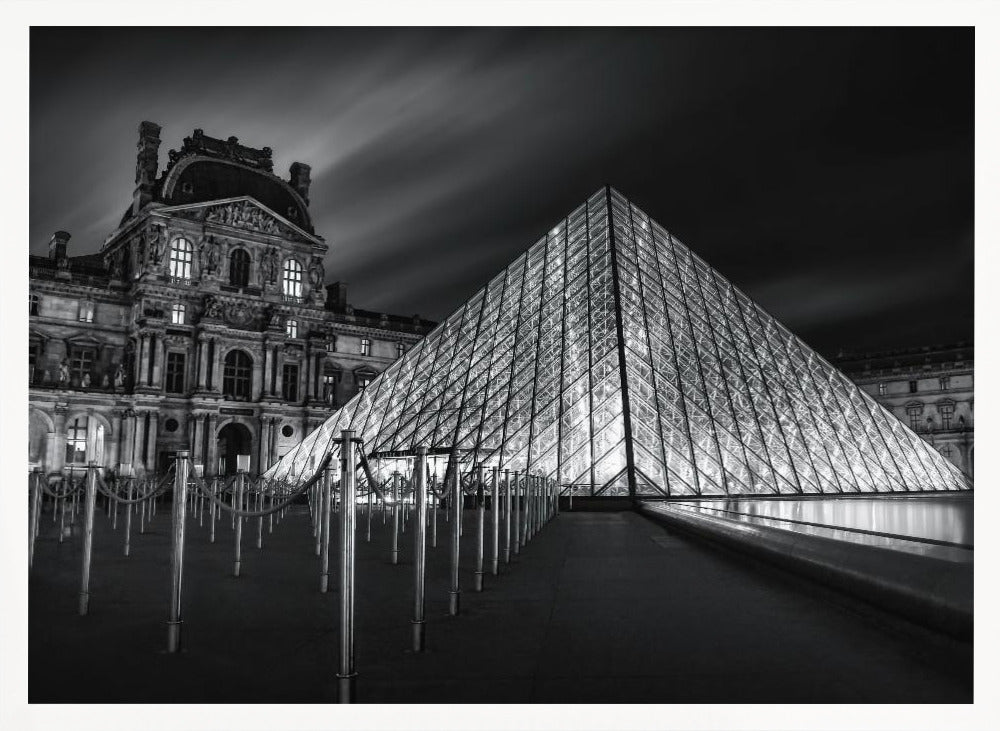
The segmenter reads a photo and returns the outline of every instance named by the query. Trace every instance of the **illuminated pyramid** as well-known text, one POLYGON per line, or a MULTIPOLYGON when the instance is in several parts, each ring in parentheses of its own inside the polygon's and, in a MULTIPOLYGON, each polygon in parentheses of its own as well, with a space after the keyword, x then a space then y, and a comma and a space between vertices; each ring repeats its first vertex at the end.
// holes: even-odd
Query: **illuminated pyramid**
POLYGON ((564 493, 653 497, 739 494, 821 494, 971 489, 971 480, 659 225, 610 187, 594 194, 328 420, 269 471, 270 476, 298 479, 316 465, 344 429, 355 429, 369 455, 410 455, 418 445, 455 458, 463 474, 479 463, 555 477, 564 493))

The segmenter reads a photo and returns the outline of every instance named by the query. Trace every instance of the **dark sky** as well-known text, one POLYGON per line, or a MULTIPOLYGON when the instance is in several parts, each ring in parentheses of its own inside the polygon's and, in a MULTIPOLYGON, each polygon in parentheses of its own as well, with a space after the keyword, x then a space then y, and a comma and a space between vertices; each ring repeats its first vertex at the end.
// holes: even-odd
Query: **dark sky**
POLYGON ((815 347, 829 355, 840 349, 873 349, 971 339, 973 306, 973 180, 974 34, 970 29, 680 29, 487 30, 326 29, 33 29, 31 35, 30 250, 44 254, 52 230, 69 230, 72 255, 95 252, 132 199, 138 122, 146 119, 162 124, 161 164, 193 129, 274 150, 276 172, 284 176, 295 159, 312 164, 311 208, 316 229, 330 244, 328 279, 349 282, 349 299, 358 307, 441 319, 602 184, 612 184, 815 347))

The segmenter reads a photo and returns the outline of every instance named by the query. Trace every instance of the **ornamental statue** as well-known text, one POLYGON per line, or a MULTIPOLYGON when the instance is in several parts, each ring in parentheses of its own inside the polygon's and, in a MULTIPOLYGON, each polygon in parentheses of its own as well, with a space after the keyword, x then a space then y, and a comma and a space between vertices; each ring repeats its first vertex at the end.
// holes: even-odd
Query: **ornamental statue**
POLYGON ((318 257, 313 257, 308 271, 309 280, 314 290, 320 290, 323 284, 325 275, 322 259, 318 257))
POLYGON ((221 245, 211 236, 204 238, 199 249, 199 257, 202 270, 206 273, 210 274, 216 272, 219 267, 221 245))
POLYGON ((60 362, 59 369, 59 386, 65 386, 69 383, 70 373, 68 362, 64 359, 60 362))
POLYGON ((262 285, 272 283, 276 280, 278 263, 278 256, 276 248, 271 246, 262 254, 260 266, 261 280, 262 285))

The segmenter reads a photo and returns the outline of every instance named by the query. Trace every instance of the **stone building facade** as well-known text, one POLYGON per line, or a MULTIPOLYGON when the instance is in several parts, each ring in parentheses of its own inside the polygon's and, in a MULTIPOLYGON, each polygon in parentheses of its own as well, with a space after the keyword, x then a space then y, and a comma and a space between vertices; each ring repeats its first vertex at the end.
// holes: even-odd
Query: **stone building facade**
POLYGON ((170 150, 167 168, 158 172, 159 126, 146 121, 140 125, 134 200, 96 255, 68 256, 69 233, 61 231, 52 236, 48 256, 30 256, 29 466, 50 472, 81 468, 92 459, 107 469, 161 472, 174 451, 187 448, 206 474, 233 472, 237 455, 250 454, 250 472, 263 471, 423 336, 434 325, 418 316, 402 317, 354 309, 347 302, 344 284, 326 285, 323 262, 329 245, 314 232, 309 212, 310 166, 294 162, 288 181, 274 175, 271 150, 245 147, 234 137, 221 141, 196 130, 179 151, 170 150))
POLYGON ((972 343, 958 343, 950 346, 934 346, 852 355, 841 354, 834 362, 841 370, 954 464, 972 477, 974 464, 974 351, 972 343))

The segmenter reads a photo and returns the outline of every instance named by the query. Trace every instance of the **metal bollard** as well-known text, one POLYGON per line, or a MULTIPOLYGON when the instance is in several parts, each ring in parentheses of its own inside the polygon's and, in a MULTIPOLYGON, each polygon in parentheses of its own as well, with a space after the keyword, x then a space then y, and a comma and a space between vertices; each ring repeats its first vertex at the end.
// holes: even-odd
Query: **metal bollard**
POLYGON ((66 498, 62 498, 61 500, 59 528, 59 539, 58 541, 60 544, 64 542, 65 528, 66 498))
POLYGON ((176 456, 175 479, 173 502, 173 528, 171 562, 171 594, 169 611, 167 653, 177 653, 181 648, 181 613, 182 579, 186 514, 185 510, 188 470, 188 451, 178 451, 176 456))
MULTIPOLYGON (((215 500, 214 499, 210 501, 209 511, 210 525, 210 543, 215 544, 215 533, 218 511, 215 500)), ((213 498, 217 497, 217 489, 218 485, 217 480, 213 480, 211 484, 211 493, 213 498)))
POLYGON ((392 515, 391 550, 390 555, 391 565, 398 565, 399 545, 400 517, 399 503, 400 499, 399 476, 398 472, 394 472, 392 476, 392 500, 393 498, 392 515))
POLYGON ((274 493, 273 486, 271 486, 271 490, 268 496, 268 505, 270 511, 268 515, 268 535, 273 534, 274 520, 274 514, 273 510, 274 506, 274 493))
POLYGON ((86 489, 83 546, 81 577, 81 586, 79 600, 79 616, 87 616, 89 607, 89 592, 90 570, 92 553, 94 515, 96 504, 96 493, 97 467, 96 462, 91 461, 89 465, 86 483, 86 489))
POLYGON ((366 542, 371 542, 371 523, 373 503, 374 485, 369 485, 367 497, 367 503, 366 520, 367 524, 366 531, 366 542))
POLYGON ((431 544, 432 548, 437 548, 437 518, 439 498, 436 493, 432 493, 431 498, 432 503, 431 506, 431 544))
POLYGON ((139 513, 140 511, 140 534, 145 534, 145 527, 146 511, 147 507, 148 499, 143 499, 140 504, 139 513))
POLYGON ((36 471, 32 473, 32 487, 31 492, 29 542, 29 569, 32 567, 38 520, 40 485, 39 487, 40 474, 36 471))
POLYGON ((500 522, 499 487, 499 468, 495 466, 492 470, 491 503, 492 534, 491 539, 491 570, 493 575, 497 576, 499 572, 499 526, 500 522))
POLYGON ((236 514, 236 510, 242 510, 243 505, 244 483, 245 472, 239 471, 236 478, 234 501, 234 527, 235 531, 234 562, 233 577, 239 577, 241 568, 241 545, 243 518, 236 514))
POLYGON ((131 501, 133 498, 132 484, 130 482, 127 493, 127 499, 129 502, 126 507, 126 520, 125 529, 124 552, 124 556, 127 557, 130 555, 130 539, 132 519, 133 505, 131 501))
POLYGON ((474 591, 479 592, 483 591, 484 568, 484 526, 485 520, 484 469, 481 465, 477 470, 477 483, 475 495, 476 509, 477 534, 475 571, 474 576, 474 591))
POLYGON ((504 518, 505 524, 504 563, 509 565, 511 554, 511 491, 510 470, 504 470, 504 518))
POLYGON ((340 514, 341 523, 340 538, 340 619, 339 627, 340 647, 338 686, 339 703, 353 703, 355 699, 356 681, 357 676, 354 659, 354 598, 355 576, 356 480, 356 457, 353 430, 343 430, 341 444, 341 503, 344 507, 340 514))
POLYGON ((515 556, 519 555, 521 543, 520 536, 521 523, 520 512, 520 478, 519 471, 514 470, 514 477, 512 497, 513 513, 513 527, 514 531, 513 538, 513 552, 515 556))
MULTIPOLYGON (((451 470, 452 487, 449 502, 449 508, 454 509, 455 519, 451 521, 451 588, 449 592, 449 615, 458 616, 460 609, 460 594, 459 571, 460 545, 461 534, 459 528, 461 521, 461 490, 458 469, 451 470)), ((456 455, 452 455, 452 459, 457 459, 456 455)))
POLYGON ((321 570, 320 593, 327 593, 329 586, 329 566, 330 522, 331 489, 332 484, 329 464, 323 473, 322 484, 321 527, 322 539, 321 570))
POLYGON ((412 647, 414 652, 423 652, 425 647, 425 589, 427 512, 426 447, 418 447, 416 451, 415 470, 415 487, 416 511, 414 535, 414 618, 412 622, 412 647))

